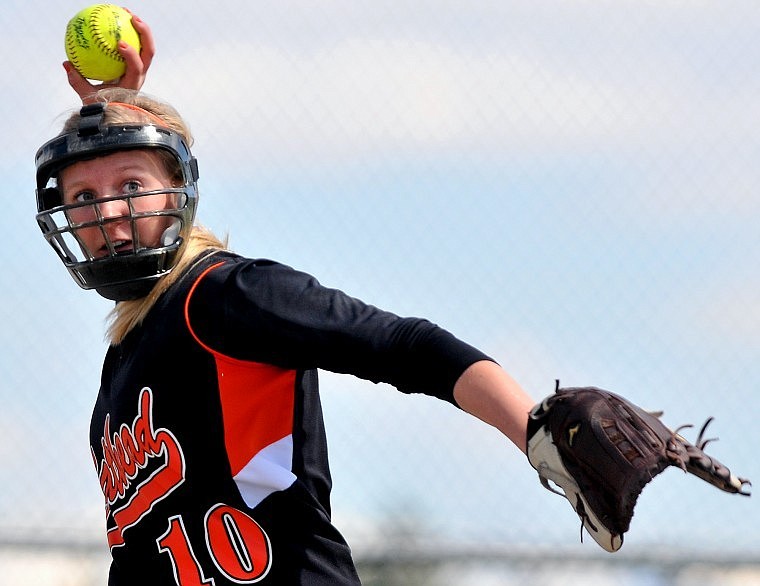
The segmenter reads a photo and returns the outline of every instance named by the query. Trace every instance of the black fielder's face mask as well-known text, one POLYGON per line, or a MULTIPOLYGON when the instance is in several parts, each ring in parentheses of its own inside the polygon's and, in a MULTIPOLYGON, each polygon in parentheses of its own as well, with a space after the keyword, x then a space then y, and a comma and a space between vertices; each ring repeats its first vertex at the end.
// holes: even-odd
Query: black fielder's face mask
POLYGON ((197 163, 183 139, 174 131, 154 125, 103 125, 104 103, 82 107, 80 124, 77 130, 57 137, 41 147, 36 156, 37 178, 37 220, 44 237, 53 248, 79 286, 85 289, 94 289, 105 298, 118 301, 141 298, 149 293, 158 279, 170 272, 178 261, 180 248, 191 232, 197 201, 197 163), (172 187, 123 193, 111 196, 65 204, 57 180, 60 172, 73 164, 135 149, 167 153, 176 161, 181 179, 172 187))

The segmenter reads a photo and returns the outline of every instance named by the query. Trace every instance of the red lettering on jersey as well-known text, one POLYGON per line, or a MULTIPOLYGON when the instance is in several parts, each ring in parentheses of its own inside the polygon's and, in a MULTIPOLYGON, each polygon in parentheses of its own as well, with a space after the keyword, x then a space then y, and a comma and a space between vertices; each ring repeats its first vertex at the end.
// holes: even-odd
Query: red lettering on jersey
POLYGON ((98 472, 102 490, 106 498, 107 510, 114 508, 113 516, 116 526, 108 531, 108 541, 111 548, 123 545, 123 532, 138 522, 145 515, 151 511, 155 504, 164 498, 184 481, 185 465, 183 453, 177 440, 171 432, 163 428, 154 429, 152 418, 152 390, 146 387, 141 391, 138 403, 138 413, 130 427, 123 423, 117 433, 110 434, 110 415, 106 416, 101 444, 103 451, 103 456, 98 472), (163 463, 136 487, 127 503, 117 508, 113 507, 125 494, 139 474, 154 459, 163 459, 163 463))

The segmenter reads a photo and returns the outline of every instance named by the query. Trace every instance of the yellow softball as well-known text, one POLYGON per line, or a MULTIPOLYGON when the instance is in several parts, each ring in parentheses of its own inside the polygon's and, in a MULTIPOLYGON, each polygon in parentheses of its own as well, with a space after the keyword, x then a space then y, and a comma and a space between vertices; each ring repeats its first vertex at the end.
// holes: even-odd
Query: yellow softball
POLYGON ((117 47, 118 41, 124 41, 140 51, 140 39, 131 22, 131 15, 121 7, 110 4, 96 4, 83 9, 70 20, 66 28, 65 45, 67 58, 81 74, 88 79, 106 81, 118 79, 124 74, 126 66, 124 60, 118 52, 117 47))

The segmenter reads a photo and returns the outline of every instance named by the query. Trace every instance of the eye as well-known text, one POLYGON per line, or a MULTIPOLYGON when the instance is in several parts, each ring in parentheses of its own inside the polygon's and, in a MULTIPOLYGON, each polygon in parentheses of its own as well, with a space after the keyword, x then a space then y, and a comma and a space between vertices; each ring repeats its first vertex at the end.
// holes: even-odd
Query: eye
POLYGON ((131 180, 126 182, 125 181, 123 188, 123 192, 127 194, 131 194, 138 193, 140 190, 141 186, 139 182, 135 180, 131 180))
POLYGON ((82 191, 75 194, 73 198, 75 202, 80 203, 94 200, 96 198, 95 194, 89 191, 82 191))

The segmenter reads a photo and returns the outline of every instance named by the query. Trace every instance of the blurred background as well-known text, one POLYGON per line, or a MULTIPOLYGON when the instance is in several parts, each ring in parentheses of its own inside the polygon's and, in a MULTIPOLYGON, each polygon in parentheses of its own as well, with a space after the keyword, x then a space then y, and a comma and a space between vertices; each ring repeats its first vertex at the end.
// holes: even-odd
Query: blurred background
MULTIPOLYGON (((565 386, 595 385, 626 395, 647 409, 662 410, 667 425, 695 424, 683 433, 692 441, 705 418, 714 415, 709 452, 740 475, 758 480, 760 361, 760 75, 760 5, 753 0, 375 1, 359 0, 202 1, 135 0, 126 6, 151 25, 159 48, 144 91, 169 101, 187 118, 195 135, 201 174, 199 220, 247 256, 272 258, 313 274, 323 283, 400 314, 425 316, 492 355, 539 401, 560 381, 565 386)), ((729 495, 673 468, 648 485, 641 496, 623 550, 611 556, 580 534, 580 523, 565 500, 544 490, 522 454, 499 433, 447 404, 352 378, 323 373, 322 388, 334 480, 333 517, 353 548, 366 585, 613 584, 650 585, 760 584, 760 512, 756 499, 729 495)), ((98 388, 108 301, 77 288, 39 232, 34 219, 34 154, 78 104, 62 69, 65 23, 87 3, 64 0, 6 0, 0 13, 5 74, 0 102, 3 144, 0 228, 4 245, 0 313, 0 585, 90 586, 105 584, 108 564, 102 499, 88 447, 89 416, 98 388)))

